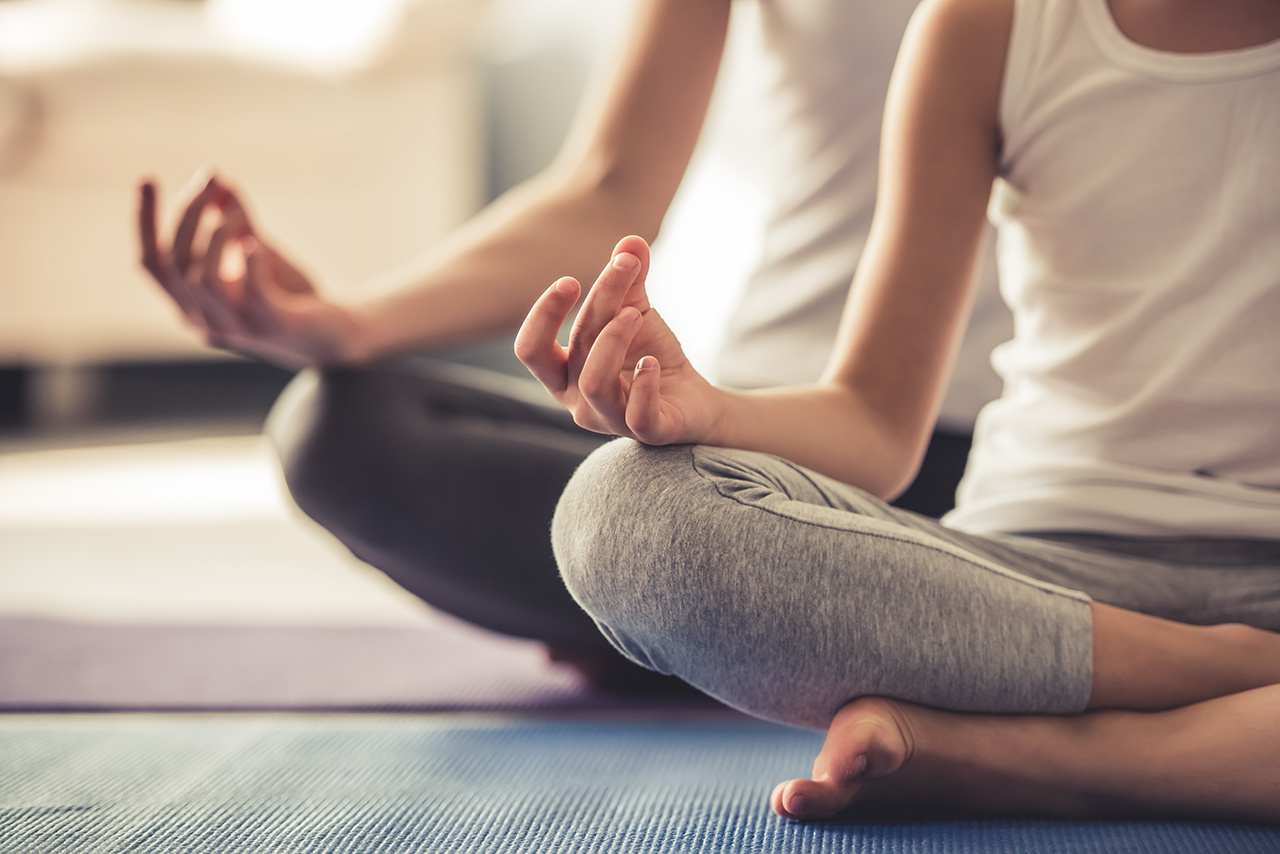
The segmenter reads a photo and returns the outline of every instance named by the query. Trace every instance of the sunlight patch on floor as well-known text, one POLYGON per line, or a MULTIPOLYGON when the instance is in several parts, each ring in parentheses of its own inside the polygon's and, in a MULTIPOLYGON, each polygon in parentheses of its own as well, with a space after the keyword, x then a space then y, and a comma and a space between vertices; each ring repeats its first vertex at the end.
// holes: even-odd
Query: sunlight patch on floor
POLYGON ((194 523, 216 524, 223 522, 286 518, 290 511, 270 449, 259 435, 118 446, 34 451, 0 455, 0 525, 47 526, 194 523))
POLYGON ((40 450, 0 454, 0 615, 40 616, 92 621, 151 623, 219 623, 407 625, 436 619, 430 608, 357 559, 325 532, 299 514, 285 494, 272 453, 262 436, 242 436, 63 450, 40 450))

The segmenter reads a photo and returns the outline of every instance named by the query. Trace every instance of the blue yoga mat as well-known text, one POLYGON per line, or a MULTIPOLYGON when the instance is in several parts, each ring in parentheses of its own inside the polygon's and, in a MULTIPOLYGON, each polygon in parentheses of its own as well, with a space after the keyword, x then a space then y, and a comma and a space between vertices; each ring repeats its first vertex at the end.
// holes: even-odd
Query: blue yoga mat
POLYGON ((847 852, 1160 852, 1280 852, 1280 827, 1175 822, 900 819, 871 816, 817 824, 799 824, 770 814, 765 800, 775 781, 806 771, 819 744, 818 735, 725 717, 694 720, 576 722, 430 716, 103 715, 0 717, 0 849, 9 854, 236 852, 383 852, 401 854, 456 852, 847 852))

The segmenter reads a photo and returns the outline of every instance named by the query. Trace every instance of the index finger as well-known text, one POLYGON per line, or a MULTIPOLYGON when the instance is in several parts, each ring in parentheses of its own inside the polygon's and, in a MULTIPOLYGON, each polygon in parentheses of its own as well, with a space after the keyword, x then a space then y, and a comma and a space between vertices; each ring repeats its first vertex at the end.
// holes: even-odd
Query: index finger
POLYGON ((556 336, 569 311, 576 302, 580 287, 576 280, 566 277, 554 283, 535 303, 518 331, 515 341, 515 354, 538 380, 554 395, 562 394, 568 386, 566 367, 567 357, 564 348, 559 345, 556 336))

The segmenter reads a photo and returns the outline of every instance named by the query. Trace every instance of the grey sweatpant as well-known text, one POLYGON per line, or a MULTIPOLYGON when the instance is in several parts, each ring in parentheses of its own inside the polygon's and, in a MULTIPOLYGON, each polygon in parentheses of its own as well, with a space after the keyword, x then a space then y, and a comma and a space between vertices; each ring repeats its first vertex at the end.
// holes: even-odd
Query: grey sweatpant
POLYGON ((1245 622, 1271 629, 1280 628, 1280 541, 1143 541, 1093 536, 976 536, 954 531, 934 521, 887 505, 861 491, 767 454, 700 446, 649 447, 621 439, 594 452, 572 477, 559 503, 552 527, 555 554, 568 589, 617 649, 645 667, 676 675, 724 702, 760 717, 822 729, 840 707, 858 695, 879 694, 960 711, 1071 713, 1084 709, 1092 687, 1091 599, 1194 623, 1245 622))

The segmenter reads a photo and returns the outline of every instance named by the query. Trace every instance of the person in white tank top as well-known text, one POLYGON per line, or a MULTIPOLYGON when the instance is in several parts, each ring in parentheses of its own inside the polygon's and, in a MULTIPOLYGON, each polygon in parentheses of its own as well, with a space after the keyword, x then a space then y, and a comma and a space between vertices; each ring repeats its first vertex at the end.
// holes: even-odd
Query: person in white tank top
POLYGON ((1021 7, 1006 67, 1000 110, 1003 150, 992 212, 999 225, 1003 290, 1017 317, 1017 336, 995 354, 1006 392, 982 414, 975 449, 950 525, 974 532, 1082 530, 1144 535, 1199 534, 1266 538, 1280 535, 1280 343, 1280 167, 1280 45, 1203 55, 1173 55, 1136 44, 1122 35, 1103 0, 1021 7))
MULTIPOLYGON (((986 619, 977 595, 913 614, 911 601, 952 580, 932 573, 930 561, 1070 603, 1060 614, 1078 614, 1081 593, 1034 584, 1063 567, 1109 552, 1106 565, 1141 581, 1183 561, 1156 559, 1157 545, 1268 555, 1253 573, 1280 575, 1279 385, 1280 255, 1280 6, 1260 0, 930 0, 910 26, 889 92, 877 211, 831 361, 818 383, 748 392, 713 386, 694 371, 644 293, 648 249, 638 237, 622 239, 588 295, 567 348, 553 339, 582 286, 561 278, 535 303, 516 342, 519 356, 582 425, 630 438, 593 453, 566 490, 553 530, 560 566, 580 602, 633 659, 679 675, 748 711, 802 725, 829 720, 828 738, 809 778, 780 783, 771 804, 784 817, 817 818, 874 798, 1079 816, 1134 810, 1280 822, 1280 634, 1241 626, 1196 627, 1090 601, 1091 672, 1083 715, 980 714, 985 701, 931 702, 928 686, 899 682, 929 705, 858 693, 835 713, 767 695, 756 682, 788 682, 851 624, 867 623, 875 677, 896 669, 944 684, 932 661, 951 662, 953 625, 986 619), (870 496, 890 497, 907 482, 928 435, 960 332, 995 179, 1006 297, 1015 309, 1017 335, 999 354, 1007 394, 980 417, 977 461, 952 522, 977 534, 893 512, 870 496), (886 600, 835 611, 834 573, 897 553, 886 600), (680 600, 716 583, 721 567, 695 553, 738 555, 715 602, 684 610, 680 600), (758 501, 764 543, 724 522, 758 501), (896 614, 938 634, 913 640, 894 635, 896 614), (749 618, 720 635, 717 609, 735 613, 741 598, 749 618), (833 574, 810 583, 810 565, 830 560, 833 574), (698 544, 672 557, 664 539, 698 544), (632 505, 627 492, 651 487, 646 504, 632 505), (637 577, 638 606, 624 598, 637 577)), ((992 672, 1009 660, 990 646, 992 672)), ((1048 661, 1078 663, 1061 647, 1048 661)))

